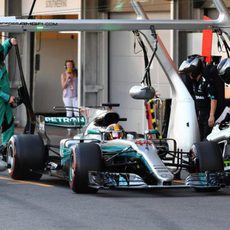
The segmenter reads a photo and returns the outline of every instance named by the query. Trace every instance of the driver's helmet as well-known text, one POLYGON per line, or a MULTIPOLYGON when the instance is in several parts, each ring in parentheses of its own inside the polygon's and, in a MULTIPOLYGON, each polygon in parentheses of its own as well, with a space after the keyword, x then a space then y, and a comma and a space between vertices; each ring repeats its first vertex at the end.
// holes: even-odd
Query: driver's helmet
POLYGON ((107 140, 120 139, 124 138, 125 133, 123 128, 120 124, 116 123, 110 125, 106 128, 107 134, 107 138, 106 138, 107 140))
POLYGON ((188 56, 188 58, 184 61, 182 63, 179 68, 179 73, 183 73, 187 74, 191 73, 192 77, 196 78, 198 76, 202 73, 204 68, 204 64, 203 57, 199 55, 190 55, 192 56, 188 56))
POLYGON ((226 58, 224 59, 218 64, 217 69, 220 76, 223 80, 225 83, 230 84, 230 58, 226 58))

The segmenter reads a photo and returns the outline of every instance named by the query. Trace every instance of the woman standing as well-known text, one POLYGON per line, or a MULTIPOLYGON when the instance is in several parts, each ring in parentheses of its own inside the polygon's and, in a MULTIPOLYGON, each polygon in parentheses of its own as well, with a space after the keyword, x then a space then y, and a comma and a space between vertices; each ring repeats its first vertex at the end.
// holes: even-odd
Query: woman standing
POLYGON ((76 116, 78 115, 78 109, 77 111, 78 103, 78 86, 77 71, 73 60, 66 60, 65 63, 65 72, 61 74, 61 83, 63 91, 63 101, 66 108, 66 115, 67 117, 76 116))

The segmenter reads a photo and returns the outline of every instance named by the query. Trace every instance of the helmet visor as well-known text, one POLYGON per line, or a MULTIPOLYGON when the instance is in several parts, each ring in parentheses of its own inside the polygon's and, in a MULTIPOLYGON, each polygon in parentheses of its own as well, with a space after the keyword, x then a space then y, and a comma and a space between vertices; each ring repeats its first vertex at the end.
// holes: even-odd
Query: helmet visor
POLYGON ((182 73, 183 73, 189 68, 190 64, 186 59, 185 61, 183 61, 179 68, 179 72, 182 73))
POLYGON ((112 131, 111 136, 112 134, 113 139, 118 139, 122 138, 122 131, 112 131))
POLYGON ((179 68, 179 72, 182 73, 187 73, 195 71, 193 70, 199 67, 198 66, 200 59, 197 57, 193 57, 193 56, 188 59, 182 62, 182 63, 179 68))

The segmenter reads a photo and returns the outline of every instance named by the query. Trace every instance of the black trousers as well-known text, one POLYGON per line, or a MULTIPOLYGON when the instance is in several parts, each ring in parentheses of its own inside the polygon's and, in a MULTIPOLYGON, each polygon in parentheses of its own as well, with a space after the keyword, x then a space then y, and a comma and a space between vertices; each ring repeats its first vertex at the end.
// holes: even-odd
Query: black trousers
POLYGON ((212 129, 212 127, 209 127, 208 123, 209 115, 209 111, 205 110, 204 111, 200 110, 198 112, 198 122, 200 134, 200 140, 203 141, 205 140, 207 136, 211 133, 212 129))

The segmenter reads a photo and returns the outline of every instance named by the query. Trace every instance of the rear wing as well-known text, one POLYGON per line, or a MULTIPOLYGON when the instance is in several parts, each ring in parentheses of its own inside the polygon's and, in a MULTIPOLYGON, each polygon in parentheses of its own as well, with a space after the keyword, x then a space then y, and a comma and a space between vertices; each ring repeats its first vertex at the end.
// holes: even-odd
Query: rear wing
POLYGON ((83 116, 82 115, 74 117, 53 116, 49 116, 39 115, 37 117, 37 123, 36 121, 38 131, 39 133, 44 135, 47 136, 46 133, 46 127, 53 127, 71 129, 82 129, 86 124, 86 118, 83 116))
POLYGON ((37 123, 39 127, 38 128, 40 131, 45 130, 45 126, 49 126, 65 128, 78 129, 79 129, 83 128, 86 124, 87 122, 85 116, 81 113, 81 109, 76 107, 71 107, 57 106, 52 109, 56 112, 55 113, 37 114, 37 123), (64 115, 68 110, 75 111, 73 112, 77 115, 72 117, 67 117, 64 115))

